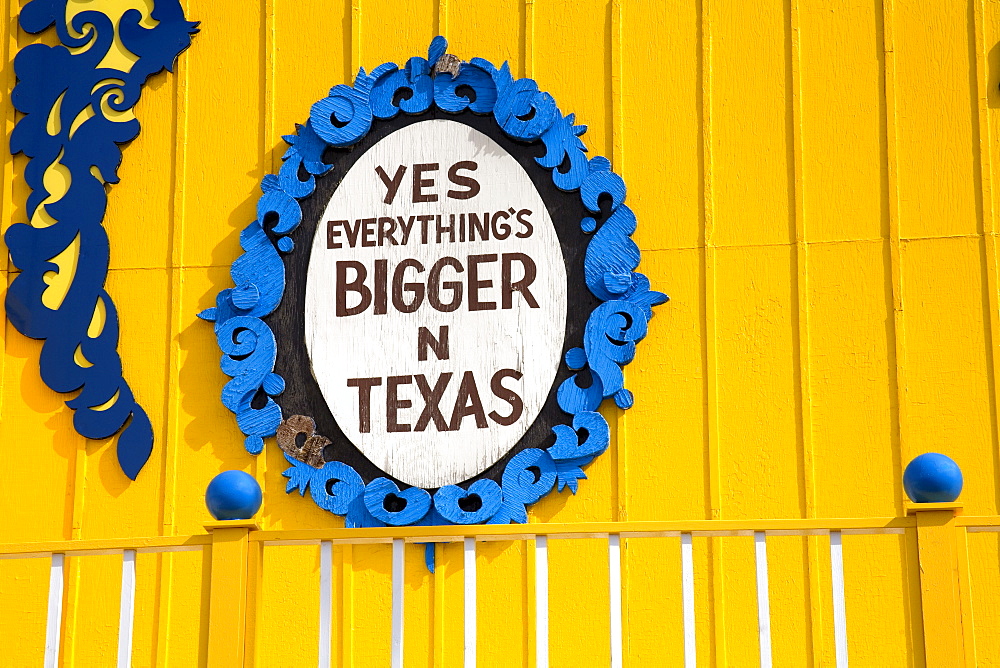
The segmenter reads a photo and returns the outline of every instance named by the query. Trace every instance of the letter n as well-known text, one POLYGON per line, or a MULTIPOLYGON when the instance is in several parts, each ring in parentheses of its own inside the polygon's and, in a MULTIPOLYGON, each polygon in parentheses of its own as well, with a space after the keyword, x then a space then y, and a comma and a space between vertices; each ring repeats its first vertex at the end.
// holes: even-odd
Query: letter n
POLYGON ((449 359, 449 326, 440 326, 437 339, 431 334, 427 328, 421 326, 418 330, 418 361, 425 361, 429 358, 427 351, 429 347, 440 361, 449 359))

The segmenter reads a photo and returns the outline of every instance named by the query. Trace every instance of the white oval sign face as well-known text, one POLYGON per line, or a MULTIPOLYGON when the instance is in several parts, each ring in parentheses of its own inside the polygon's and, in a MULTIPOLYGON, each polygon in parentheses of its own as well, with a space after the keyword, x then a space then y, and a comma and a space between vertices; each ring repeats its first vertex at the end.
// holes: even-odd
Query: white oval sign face
POLYGON ((565 265, 556 233, 543 200, 520 164, 491 138, 460 122, 436 119, 414 123, 383 138, 356 161, 330 199, 313 240, 306 287, 304 333, 315 379, 338 425, 363 454, 383 471, 410 485, 429 488, 462 482, 486 470, 515 445, 534 421, 548 397, 562 355, 567 306, 565 265))

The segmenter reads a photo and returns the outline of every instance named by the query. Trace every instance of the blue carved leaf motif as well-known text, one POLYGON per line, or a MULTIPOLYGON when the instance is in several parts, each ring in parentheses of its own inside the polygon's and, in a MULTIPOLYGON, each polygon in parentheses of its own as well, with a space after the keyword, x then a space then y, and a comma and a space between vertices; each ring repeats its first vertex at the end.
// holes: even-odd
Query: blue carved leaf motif
POLYGON ((440 74, 434 80, 434 100, 438 107, 447 112, 456 113, 469 109, 476 113, 483 114, 488 113, 493 110, 497 99, 497 91, 496 86, 490 73, 473 64, 464 64, 457 76, 453 77, 440 74), (470 88, 474 96, 474 100, 461 92, 463 88, 470 88))
POLYGON ((423 519, 431 507, 431 497, 428 492, 420 488, 412 487, 402 490, 392 481, 384 477, 373 480, 364 490, 364 504, 371 515, 380 521, 392 526, 402 526, 416 523, 423 519), (391 510, 388 505, 390 495, 402 506, 399 510, 391 510))
MULTIPOLYGON (((279 252, 291 252, 295 246, 287 235, 272 243, 262 225, 267 221, 275 235, 289 234, 302 220, 298 201, 314 192, 316 177, 332 168, 321 159, 327 146, 348 147, 366 135, 374 118, 391 118, 400 113, 421 113, 434 104, 445 112, 493 113, 503 132, 519 141, 543 143, 546 153, 535 161, 552 172, 553 184, 565 191, 579 191, 585 207, 599 218, 586 216, 580 226, 593 235, 585 255, 584 270, 587 288, 603 302, 592 312, 585 330, 583 347, 568 350, 564 358, 569 369, 581 371, 557 388, 559 407, 572 416, 572 425, 555 426, 556 442, 547 451, 532 447, 515 454, 505 467, 500 484, 488 479, 477 480, 465 489, 458 485, 443 486, 432 495, 418 487, 401 490, 391 480, 381 477, 365 485, 354 469, 340 462, 329 462, 320 470, 289 458, 287 492, 311 490, 318 505, 345 517, 346 527, 455 523, 527 522, 527 507, 555 488, 576 491, 585 466, 609 447, 609 424, 596 410, 605 397, 613 397, 620 408, 631 406, 633 396, 624 386, 622 367, 634 358, 635 344, 645 336, 653 306, 668 300, 663 293, 652 291, 648 278, 637 271, 640 251, 631 238, 637 222, 625 203, 626 187, 605 157, 588 158, 582 138, 587 126, 576 125, 574 114, 563 116, 551 96, 530 79, 514 79, 507 62, 498 67, 477 57, 455 70, 436 72, 434 67, 446 53, 447 41, 436 36, 426 58, 412 57, 403 68, 387 62, 367 74, 362 68, 353 86, 334 85, 327 97, 312 106, 310 120, 284 139, 290 144, 278 174, 264 177, 257 218, 240 238, 245 252, 233 265, 234 288, 221 291, 216 307, 204 310, 200 316, 216 323, 216 331, 231 337, 239 327, 220 328, 221 323, 247 314, 261 319, 275 308, 284 290, 284 271, 279 252), (609 198, 610 210, 603 216, 600 204, 609 198)), ((243 374, 254 381, 232 386, 239 397, 238 421, 252 390, 274 396, 284 387, 271 365, 243 374)), ((280 409, 260 431, 260 436, 272 435, 281 419, 280 409)), ((242 372, 243 359, 224 362, 226 370, 242 372)), ((268 351, 274 340, 265 338, 252 339, 256 347, 264 340, 268 351)), ((250 345, 250 339, 230 339, 229 345, 250 345)))
POLYGON ((499 510, 502 503, 502 489, 496 482, 490 479, 482 479, 472 482, 467 491, 456 485, 449 485, 440 488, 434 496, 434 504, 436 509, 445 520, 457 524, 477 524, 485 522, 499 510), (479 504, 478 509, 466 509, 462 507, 461 501, 468 501, 473 499, 478 500, 479 504))
POLYGON ((318 470, 301 461, 295 459, 285 454, 285 459, 292 465, 281 474, 289 479, 286 485, 286 493, 291 493, 297 490, 302 497, 309 488, 313 473, 318 470))
POLYGON ((153 444, 152 425, 124 379, 117 349, 118 321, 113 302, 103 287, 108 268, 109 242, 102 224, 108 199, 104 183, 116 183, 122 155, 118 146, 135 138, 140 128, 138 120, 118 122, 105 117, 102 104, 118 112, 133 108, 148 77, 166 68, 189 46, 196 24, 185 20, 178 0, 157 0, 150 15, 158 23, 152 28, 141 27, 139 10, 127 10, 118 22, 118 34, 124 47, 138 57, 128 72, 98 67, 114 43, 116 27, 108 16, 96 10, 78 12, 67 25, 67 0, 34 0, 21 8, 20 27, 33 34, 55 26, 60 45, 35 44, 21 49, 14 61, 18 81, 10 97, 16 109, 24 114, 11 134, 11 153, 23 152, 29 159, 24 175, 31 192, 26 202, 29 220, 52 194, 43 186, 44 173, 57 162, 69 173, 69 188, 59 199, 44 206, 51 224, 43 228, 17 222, 4 235, 14 263, 21 270, 8 291, 5 305, 12 324, 28 337, 45 340, 40 358, 41 378, 52 390, 80 393, 66 404, 75 410, 74 427, 86 438, 107 438, 124 428, 117 441, 117 458, 125 474, 134 479, 150 456, 153 444), (47 288, 45 273, 60 270, 51 260, 74 244, 78 253, 76 270, 64 297, 57 306, 49 307, 41 300, 47 288), (57 129, 50 135, 47 119, 58 104, 57 129), (89 109, 92 115, 77 126, 74 121, 89 109), (103 312, 103 327, 95 312, 103 312))
POLYGON ((328 462, 313 473, 310 482, 310 486, 312 497, 319 507, 330 512, 341 515, 346 515, 352 503, 364 493, 365 486, 362 478, 353 468, 340 462, 328 462))
POLYGON ((383 66, 374 71, 372 76, 375 77, 370 99, 372 115, 380 119, 394 118, 400 111, 411 114, 422 113, 430 107, 434 98, 434 84, 430 75, 430 64, 422 57, 414 57, 409 59, 404 69, 383 66), (399 93, 404 93, 397 105, 394 101, 399 93))
POLYGON ((557 109, 555 122, 541 135, 541 140, 547 149, 545 155, 535 160, 538 164, 553 171, 552 175, 554 184, 563 191, 571 191, 579 189, 589 173, 585 145, 580 138, 587 130, 587 126, 576 126, 574 113, 564 117, 557 109), (561 167, 567 159, 569 163, 567 171, 563 171, 561 167))

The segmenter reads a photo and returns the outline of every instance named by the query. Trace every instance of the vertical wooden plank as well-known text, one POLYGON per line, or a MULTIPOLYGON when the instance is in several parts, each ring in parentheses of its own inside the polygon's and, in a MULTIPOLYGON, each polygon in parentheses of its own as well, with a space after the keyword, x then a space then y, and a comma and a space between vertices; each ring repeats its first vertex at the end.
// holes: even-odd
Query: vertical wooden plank
POLYGON ((693 248, 701 244, 702 228, 701 174, 703 157, 699 141, 702 96, 698 78, 702 74, 698 4, 681 0, 668 0, 654 3, 626 3, 623 7, 621 111, 626 161, 620 171, 629 187, 628 202, 640 221, 635 237, 641 249, 693 248), (656 62, 656 67, 642 67, 646 62, 656 62), (655 104, 651 101, 652 91, 657 91, 655 104))
POLYGON ((389 545, 356 545, 352 547, 353 557, 353 569, 351 575, 354 584, 353 593, 352 659, 354 666, 378 665, 383 666, 392 665, 392 626, 393 596, 392 573, 393 551, 389 545))
POLYGON ((967 643, 967 664, 973 661, 978 661, 982 664, 1000 657, 1000 611, 994 603, 1000 596, 1000 535, 993 533, 967 533, 967 553, 970 584, 969 588, 971 612, 963 618, 963 629, 966 633, 967 643), (970 634, 972 642, 968 642, 970 634), (975 653, 969 651, 970 646, 975 653))
MULTIPOLYGON (((1000 447, 1000 423, 997 418, 1000 407, 1000 356, 997 352, 1000 341, 1000 269, 997 245, 997 226, 993 177, 994 168, 993 131, 990 121, 989 97, 996 94, 1000 86, 990 83, 992 75, 989 71, 989 47, 996 42, 987 43, 991 26, 982 0, 970 0, 973 11, 973 43, 976 71, 974 87, 976 115, 975 131, 977 168, 979 179, 979 190, 977 200, 983 236, 983 244, 988 321, 988 345, 987 354, 991 405, 994 448, 1000 447)), ((972 662, 976 661, 974 643, 967 642, 967 661, 972 662)), ((1000 480, 994 479, 994 484, 1000 490, 1000 480)), ((972 623, 967 623, 964 628, 971 629, 972 623)))
POLYGON ((989 183, 988 187, 984 185, 983 204, 985 210, 984 219, 993 221, 992 233, 996 234, 997 217, 1000 212, 1000 183, 997 182, 998 174, 992 151, 1000 134, 1000 86, 998 80, 1000 69, 1000 51, 996 48, 1000 40, 1000 5, 989 0, 976 0, 974 4, 977 12, 977 28, 981 34, 976 56, 978 65, 978 77, 980 88, 980 134, 979 139, 980 153, 983 157, 983 179, 989 183))
POLYGON ((968 530, 960 527, 957 531, 956 552, 958 564, 958 573, 961 613, 961 629, 963 636, 966 666, 979 666, 975 634, 975 624, 972 599, 972 588, 969 559, 968 542, 968 530))
POLYGON ((723 0, 713 3, 713 134, 715 142, 713 153, 713 178, 715 217, 715 244, 724 245, 788 243, 793 237, 793 222, 790 199, 791 171, 791 148, 788 62, 789 24, 786 3, 723 0))
POLYGON ((343 83, 352 83, 356 72, 351 65, 351 0, 272 0, 273 4, 273 78, 271 89, 272 131, 265 136, 265 149, 270 160, 269 171, 276 171, 281 165, 280 158, 286 147, 280 137, 294 133, 296 123, 304 123, 308 118, 311 105, 326 95, 332 86, 343 83))
POLYGON ((441 32, 449 40, 449 51, 467 62, 473 57, 483 57, 497 65, 510 62, 511 71, 517 76, 523 76, 524 66, 523 52, 525 28, 524 21, 525 3, 521 0, 447 0, 447 27, 441 32))
MULTIPOLYGON (((3 19, 0 29, 0 39, 2 43, 2 61, 4 65, 6 91, 13 90, 16 80, 13 65, 13 60, 17 52, 19 31, 17 21, 20 3, 15 0, 4 0, 0 7, 3 19)), ((0 230, 5 231, 10 224, 24 221, 16 218, 17 210, 14 199, 14 183, 17 178, 23 180, 23 172, 15 168, 15 158, 6 150, 2 152, 3 158, 2 171, 0 175, 0 230)), ((0 102, 0 110, 3 114, 4 136, 10 137, 15 124, 16 114, 9 95, 5 95, 0 102)), ((0 248, 7 258, 0 266, 6 276, 6 271, 13 268, 6 246, 0 241, 0 248)), ((4 369, 0 365, 0 373, 4 369)))
POLYGON ((477 573, 477 599, 483 603, 477 614, 477 626, 490 631, 477 636, 477 659, 481 666, 501 665, 507 662, 524 666, 530 665, 534 651, 533 637, 535 632, 533 591, 534 573, 530 569, 534 553, 533 546, 527 541, 490 542, 477 545, 477 573), (505 601, 503 608, 491 604, 496 601, 505 601))
MULTIPOLYGON (((622 665, 628 668, 640 668, 647 665, 683 666, 685 649, 683 574, 681 536, 673 537, 631 537, 621 543, 622 577, 622 665)), ((700 585, 699 594, 703 599, 709 588, 700 585)), ((710 606, 705 605, 702 611, 707 613, 710 606)), ((708 628, 707 617, 701 624, 708 628)))
MULTIPOLYGON (((799 57, 801 98, 802 188, 803 210, 809 225, 809 241, 848 241, 881 239, 885 225, 886 183, 882 140, 884 122, 882 16, 880 5, 864 0, 815 0, 798 4, 799 57)), ((867 286, 855 293, 874 292, 881 286, 867 286)))
MULTIPOLYGON (((881 241, 860 241, 848 243, 818 243, 810 245, 811 359, 813 374, 813 430, 816 476, 816 515, 822 517, 894 516, 897 512, 901 471, 895 427, 895 412, 891 296, 887 263, 888 243, 881 241), (852 485, 844 486, 844 471, 852 471, 852 485)), ((831 664, 836 660, 832 621, 828 613, 823 615, 823 641, 813 643, 815 662, 831 664)), ((871 614, 892 619, 905 601, 883 596, 870 599, 871 614)), ((825 556, 816 571, 820 586, 819 596, 809 602, 830 611, 831 602, 825 556)), ((875 574, 884 561, 900 558, 893 545, 884 545, 885 553, 873 548, 862 551, 875 574)), ((884 656, 905 655, 906 639, 898 634, 883 639, 884 656)), ((868 587, 878 586, 875 581, 866 583, 868 587)))
POLYGON ((720 469, 725 483, 723 501, 729 517, 794 517, 800 515, 803 504, 800 480, 797 413, 793 399, 799 390, 796 383, 794 328, 792 308, 794 261, 790 247, 785 245, 719 247, 716 252, 718 303, 719 428, 722 443, 720 469), (745 492, 750 486, 757 490, 753 495, 745 492))
POLYGON ((341 558, 340 571, 341 575, 340 586, 341 590, 339 618, 340 622, 338 627, 340 642, 339 664, 340 668, 351 668, 354 664, 353 660, 354 632, 354 600, 355 582, 353 576, 353 558, 354 550, 352 545, 343 545, 340 550, 341 558))
POLYGON ((836 664, 837 668, 848 668, 848 651, 843 558, 842 547, 842 537, 840 531, 830 531, 830 551, 833 603, 833 614, 836 664))
POLYGON ((684 662, 685 668, 697 668, 697 648, 695 622, 694 574, 692 537, 690 533, 683 533, 681 539, 683 624, 684 628, 684 662))
POLYGON ((979 181, 976 175, 974 132, 975 94, 970 88, 975 78, 969 3, 943 3, 932 0, 909 0, 894 3, 894 40, 896 125, 898 160, 899 228, 902 239, 975 234, 979 231, 976 200, 979 181))
POLYGON ((319 611, 319 633, 318 664, 319 668, 331 668, 331 640, 333 623, 332 610, 333 546, 330 541, 322 541, 320 548, 320 561, 319 596, 320 600, 319 611))
POLYGON ((252 521, 233 520, 208 527, 212 530, 210 604, 208 618, 210 629, 208 652, 208 668, 218 668, 240 666, 244 664, 248 567, 248 554, 249 532, 255 526, 252 521))
POLYGON ((532 67, 530 75, 538 81, 540 89, 551 93, 564 113, 576 113, 577 122, 589 126, 583 138, 591 155, 612 156, 611 99, 611 2, 607 0, 591 0, 573 2, 569 0, 547 0, 533 4, 534 38, 532 67), (582 34, 588 35, 588 39, 582 40, 577 37, 582 34))
POLYGON ((51 556, 51 561, 47 613, 44 664, 45 668, 55 668, 59 667, 60 647, 60 639, 63 620, 64 575, 65 555, 57 553, 51 556))
POLYGON ((845 579, 845 607, 852 612, 846 619, 846 634, 850 641, 850 658, 855 666, 890 665, 925 666, 921 644, 919 589, 913 597, 912 583, 919 580, 919 573, 909 552, 915 549, 915 531, 908 536, 890 535, 853 536, 843 547, 844 572, 850 576, 845 579), (885 642, 887 637, 902 639, 898 644, 885 642), (875 619, 880 620, 876 626, 870 622, 875 619))
POLYGON ((476 668, 477 644, 477 610, 476 541, 475 537, 465 537, 463 541, 464 573, 464 668, 476 668))
POLYGON ((119 554, 97 555, 71 555, 66 558, 65 578, 66 600, 64 611, 62 661, 60 665, 66 668, 83 668, 93 665, 117 665, 118 645, 120 626, 120 598, 122 583, 122 558, 119 554))
MULTIPOLYGON (((714 89, 716 85, 714 44, 716 36, 714 24, 716 14, 715 3, 702 1, 700 16, 701 165, 703 258, 702 273, 704 285, 703 300, 704 326, 703 330, 705 379, 704 410, 706 465, 708 472, 708 519, 719 519, 723 518, 721 466, 721 438, 719 424, 719 369, 718 330, 717 257, 716 241, 715 146, 714 89)), ((710 659, 723 666, 728 660, 728 646, 726 632, 726 584, 723 575, 725 556, 720 542, 709 540, 707 550, 711 563, 712 628, 709 635, 710 659)))
MULTIPOLYGON (((608 612, 610 602, 608 589, 601 584, 608 580, 608 548, 605 539, 563 539, 550 541, 547 545, 548 600, 546 612, 550 621, 547 633, 551 665, 560 665, 584 663, 596 657, 608 657, 611 652, 611 630, 608 612), (579 594, 582 583, 589 583, 585 597, 579 594), (574 624, 564 623, 569 619, 576 619, 574 624)), ((591 512, 597 516, 607 512, 599 507, 592 507, 591 512)))
POLYGON ((768 564, 765 532, 754 532, 757 599, 757 619, 761 668, 772 668, 772 647, 770 609, 770 593, 768 583, 768 564))
POLYGON ((408 58, 414 56, 427 56, 427 49, 437 30, 437 0, 362 0, 360 4, 361 32, 360 54, 362 67, 369 71, 383 62, 395 62, 403 66, 408 58))
MULTIPOLYGON (((263 548, 257 637, 254 642, 256 666, 263 667, 289 665, 314 666, 333 665, 331 650, 333 617, 332 582, 324 579, 326 566, 325 543, 318 545, 289 545, 267 546, 263 548), (295 620, 296 637, 303 639, 294 643, 289 642, 287 631, 290 618, 295 620)), ((329 574, 332 580, 332 564, 329 574)))
MULTIPOLYGON (((139 135, 123 149, 122 161, 118 171, 120 181, 110 187, 103 225, 110 239, 110 269, 166 268, 170 265, 174 238, 171 211, 174 179, 173 166, 173 151, 175 146, 177 85, 173 73, 162 72, 150 78, 143 86, 140 98, 132 112, 141 125, 139 135)), ((179 62, 188 60, 194 51, 188 50, 179 57, 179 62)), ((192 50, 200 46, 200 35, 194 38, 192 50)), ((117 9, 123 11, 125 3, 119 3, 117 9)), ((149 10, 144 8, 142 13, 148 17, 149 10)), ((121 322, 127 327, 129 322, 123 318, 121 322)), ((143 3, 127 3, 142 7, 143 3)), ((112 9, 109 14, 113 16, 117 13, 112 9)))
POLYGON ((0 484, 4 489, 19 490, 31 471, 45 471, 47 482, 54 489, 64 490, 66 494, 38 495, 31 513, 23 513, 23 497, 18 494, 0 495, 0 511, 6 516, 4 538, 11 541, 62 540, 72 537, 76 457, 85 440, 74 430, 71 411, 65 407, 62 397, 48 389, 39 378, 40 343, 23 336, 5 319, 5 352, 3 394, 3 418, 0 422, 0 436, 8 442, 39 443, 38 448, 10 448, 5 455, 4 466, 0 468, 0 484))
MULTIPOLYGON (((795 335, 798 357, 797 361, 799 429, 803 514, 811 519, 817 511, 815 451, 813 415, 813 381, 811 347, 810 252, 811 222, 807 219, 804 198, 804 169, 802 121, 804 103, 802 62, 801 7, 799 0, 789 0, 789 47, 792 178, 791 196, 793 206, 796 274, 795 279, 795 298, 797 310, 795 321, 795 335)), ((805 541, 805 578, 807 586, 805 612, 808 617, 808 638, 791 638, 791 642, 785 642, 791 634, 778 636, 777 656, 798 655, 809 661, 823 644, 824 629, 821 596, 818 537, 807 537, 805 541)), ((779 604, 777 614, 785 616, 790 613, 779 604)), ((773 551, 771 557, 784 557, 784 551, 773 551)), ((787 563, 783 558, 779 561, 783 572, 787 563)), ((778 600, 784 600, 779 593, 778 600)))
POLYGON ((392 548, 392 668, 399 668, 403 667, 404 631, 405 562, 404 543, 403 539, 393 539, 392 548))
MULTIPOLYGON (((209 616, 211 585, 210 579, 211 567, 211 554, 209 549, 164 554, 163 558, 172 562, 170 573, 174 586, 169 589, 161 589, 161 596, 170 596, 170 602, 159 607, 171 611, 168 618, 160 617, 161 638, 157 639, 157 656, 161 655, 161 646, 166 660, 161 665, 180 668, 192 665, 204 666, 208 659, 209 616)), ((162 578, 169 577, 165 573, 162 578)))
POLYGON ((239 230, 255 218, 255 204, 260 193, 258 186, 264 172, 264 160, 261 151, 264 122, 262 99, 264 94, 263 9, 256 2, 230 6, 204 0, 189 0, 186 14, 201 21, 204 28, 197 36, 196 46, 198 57, 186 59, 188 70, 186 100, 188 123, 184 158, 187 189, 185 219, 188 225, 197 225, 198 236, 183 235, 178 239, 184 267, 228 266, 241 252, 238 241, 239 230))
POLYGON ((136 583, 136 550, 124 550, 122 556, 122 576, 120 602, 117 663, 118 668, 129 668, 132 664, 132 655, 136 583))
POLYGON ((548 554, 547 536, 540 535, 535 537, 535 668, 549 668, 549 599, 548 554))
POLYGON ((901 248, 902 283, 906 302, 905 319, 908 387, 906 397, 910 427, 908 459, 924 452, 943 452, 959 463, 966 478, 962 499, 969 514, 994 514, 997 510, 996 488, 997 458, 994 441, 988 368, 988 316, 986 312, 982 241, 977 238, 942 238, 905 241, 901 248))
POLYGON ((957 545, 957 531, 964 531, 954 525, 955 510, 918 510, 911 512, 916 515, 920 573, 921 608, 923 619, 923 645, 928 666, 965 665, 964 636, 962 632, 962 618, 957 545))
POLYGON ((0 633, 6 639, 5 656, 13 665, 42 666, 45 660, 47 627, 48 623, 48 604, 52 571, 52 559, 50 554, 36 558, 26 559, 0 559, 0 633))
POLYGON ((623 664, 622 594, 622 556, 620 536, 616 534, 609 534, 608 540, 609 576, 609 593, 610 603, 609 607, 610 621, 610 663, 612 668, 621 668, 623 664))
POLYGON ((81 454, 85 463, 77 472, 81 495, 76 498, 74 526, 80 538, 103 538, 116 535, 156 535, 162 530, 164 467, 171 448, 165 427, 168 401, 169 336, 172 324, 172 285, 170 269, 161 267, 134 269, 112 269, 107 276, 106 288, 115 300, 120 320, 119 351, 127 379, 137 400, 150 417, 154 431, 154 451, 134 483, 121 473, 117 458, 117 438, 90 441, 81 454), (121 513, 122 503, 143 511, 133 513, 121 513), (150 309, 150 303, 163 304, 164 308, 150 309))

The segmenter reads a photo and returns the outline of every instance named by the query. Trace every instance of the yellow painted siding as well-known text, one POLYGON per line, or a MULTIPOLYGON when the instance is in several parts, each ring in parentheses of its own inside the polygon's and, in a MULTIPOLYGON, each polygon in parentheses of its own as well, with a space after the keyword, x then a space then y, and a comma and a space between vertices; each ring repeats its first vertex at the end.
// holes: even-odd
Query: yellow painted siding
MULTIPOLYGON (((613 446, 590 467, 577 495, 554 494, 532 508, 532 522, 903 516, 902 467, 921 451, 945 451, 965 472, 965 514, 1000 514, 998 210, 1000 185, 994 172, 1000 132, 1000 2, 994 0, 453 0, 187 0, 186 14, 203 24, 174 74, 153 77, 135 111, 144 129, 127 149, 105 222, 112 242, 108 289, 119 308, 125 374, 155 426, 157 449, 135 484, 118 471, 112 440, 87 442, 73 431, 71 411, 38 380, 38 345, 4 324, 0 362, 1 542, 203 533, 203 489, 219 470, 243 468, 261 480, 266 500, 258 519, 264 530, 334 527, 340 520, 284 489, 284 458, 272 445, 256 460, 246 454, 233 417, 218 401, 224 381, 212 327, 195 317, 227 285, 241 229, 254 218, 261 177, 278 169, 286 135, 329 88, 365 68, 423 53, 434 34, 445 34, 455 55, 510 61, 514 74, 532 77, 590 129, 584 138, 592 154, 609 155, 628 184, 646 274, 672 298, 657 314, 626 378, 638 401, 628 413, 609 408, 613 446)), ((853 666, 924 666, 915 538, 909 534, 844 538, 848 629, 853 666)), ((134 665, 191 667, 208 659, 209 555, 139 555, 134 665)), ((832 665, 834 653, 827 537, 777 537, 769 541, 775 665, 832 665)), ((752 539, 694 538, 698 658, 707 666, 757 666, 757 628, 752 539)), ((626 666, 680 666, 683 661, 679 539, 631 538, 622 546, 626 666)), ((550 543, 551 665, 605 666, 609 648, 607 551, 600 539, 574 539, 550 543)), ((310 665, 317 660, 319 548, 268 546, 263 551, 264 568, 251 653, 260 667, 310 665)), ((479 545, 479 665, 531 666, 534 662, 534 557, 530 543, 511 541, 479 545)), ((391 564, 386 545, 335 546, 333 665, 388 666, 391 564)), ((406 547, 406 666, 461 665, 463 589, 461 545, 438 546, 438 573, 426 572, 421 545, 406 547)), ((63 653, 66 666, 113 665, 121 572, 114 556, 69 557, 63 653)), ((2 665, 38 665, 44 642, 47 563, 28 559, 0 561, 0 637, 6 638, 2 665)), ((977 662, 1000 666, 1000 557, 996 533, 968 536, 977 662)), ((25 220, 24 157, 3 158, 2 227, 25 220)), ((5 19, 0 32, 7 89, 17 48, 54 37, 26 35, 5 19)), ((8 137, 16 117, 6 95, 0 102, 8 137)), ((2 12, 14 18, 19 1, 4 0, 2 12)), ((17 270, 6 263, 1 284, 17 270)))

